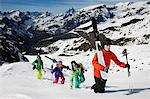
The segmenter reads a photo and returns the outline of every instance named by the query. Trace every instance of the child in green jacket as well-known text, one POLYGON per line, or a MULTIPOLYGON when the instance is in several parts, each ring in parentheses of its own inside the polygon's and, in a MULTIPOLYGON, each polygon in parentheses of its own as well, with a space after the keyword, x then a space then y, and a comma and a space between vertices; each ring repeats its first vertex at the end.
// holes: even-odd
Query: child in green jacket
POLYGON ((42 68, 44 71, 43 62, 40 56, 41 55, 37 55, 37 59, 32 63, 33 67, 33 70, 36 70, 37 79, 41 79, 42 77, 42 70, 41 72, 42 68))
POLYGON ((85 69, 83 67, 81 63, 79 64, 78 64, 74 61, 71 62, 72 67, 71 72, 70 86, 72 88, 74 84, 75 89, 76 88, 79 88, 81 83, 83 83, 85 81, 84 72, 85 69))

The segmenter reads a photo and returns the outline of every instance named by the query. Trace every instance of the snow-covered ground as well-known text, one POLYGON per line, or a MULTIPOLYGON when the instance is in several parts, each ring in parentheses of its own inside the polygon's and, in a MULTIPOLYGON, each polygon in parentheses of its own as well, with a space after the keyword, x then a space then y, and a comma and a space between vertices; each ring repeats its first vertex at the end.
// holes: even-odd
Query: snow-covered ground
MULTIPOLYGON (((93 73, 93 68, 91 63, 93 56, 95 52, 94 51, 90 52, 90 51, 84 53, 82 52, 81 54, 69 57, 63 56, 59 57, 63 60, 63 64, 66 65, 70 66, 70 61, 75 60, 78 62, 82 62, 87 71, 85 74, 86 81, 82 84, 80 89, 70 89, 69 86, 69 72, 70 71, 66 70, 63 71, 65 75, 66 81, 64 85, 60 84, 53 84, 51 80, 52 76, 50 72, 47 68, 50 68, 52 61, 44 57, 45 55, 41 55, 44 62, 45 70, 46 68, 46 73, 44 73, 43 79, 40 80, 36 79, 36 76, 35 71, 32 70, 32 66, 31 64, 36 58, 36 56, 26 56, 29 58, 30 62, 21 62, 9 64, 5 64, 0 67, 0 99, 92 99, 90 98, 98 99, 102 98, 103 99, 127 99, 125 98, 132 99, 134 98, 139 99, 148 99, 150 96, 150 45, 135 45, 131 46, 122 46, 124 47, 116 46, 112 46, 111 50, 117 55, 120 60, 125 62, 125 58, 121 54, 123 49, 126 48, 128 49, 128 53, 129 63, 131 66, 131 76, 129 79, 127 75, 127 70, 125 69, 120 68, 117 66, 112 62, 111 67, 109 73, 109 77, 107 83, 106 89, 106 93, 95 93, 89 88, 94 84, 93 73), (133 88, 133 94, 129 95, 125 95, 129 92, 128 91, 129 88, 133 88)), ((51 55, 46 55, 48 56, 54 58, 58 57, 56 53, 51 55)))

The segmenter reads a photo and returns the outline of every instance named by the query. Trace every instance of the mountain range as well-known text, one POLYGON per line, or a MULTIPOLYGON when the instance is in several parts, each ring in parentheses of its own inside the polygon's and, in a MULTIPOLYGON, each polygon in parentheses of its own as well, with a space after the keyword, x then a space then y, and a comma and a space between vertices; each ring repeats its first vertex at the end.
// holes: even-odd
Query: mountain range
POLYGON ((86 50, 92 49, 90 40, 89 39, 93 40, 91 35, 93 30, 91 23, 91 17, 95 17, 97 21, 98 27, 98 31, 106 36, 106 37, 111 39, 115 44, 120 46, 129 45, 150 44, 150 5, 150 1, 140 1, 138 2, 133 2, 119 3, 115 5, 107 5, 101 4, 89 6, 81 9, 76 9, 72 8, 65 12, 54 16, 51 12, 32 12, 28 11, 24 12, 18 10, 6 12, 0 11, 0 63, 6 62, 27 61, 29 60, 23 55, 26 54, 49 53, 53 53, 59 51, 60 47, 63 47, 64 52, 59 55, 73 55, 78 54, 77 50, 83 50, 88 51, 86 50), (75 53, 71 54, 73 50, 75 53))

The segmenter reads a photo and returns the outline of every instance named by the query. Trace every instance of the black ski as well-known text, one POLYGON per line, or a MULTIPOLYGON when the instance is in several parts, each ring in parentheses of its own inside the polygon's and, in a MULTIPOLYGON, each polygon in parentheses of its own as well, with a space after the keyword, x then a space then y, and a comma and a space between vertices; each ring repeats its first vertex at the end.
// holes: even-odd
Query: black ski
POLYGON ((54 63, 58 62, 56 60, 51 58, 47 56, 44 56, 47 58, 53 61, 53 63, 54 63))

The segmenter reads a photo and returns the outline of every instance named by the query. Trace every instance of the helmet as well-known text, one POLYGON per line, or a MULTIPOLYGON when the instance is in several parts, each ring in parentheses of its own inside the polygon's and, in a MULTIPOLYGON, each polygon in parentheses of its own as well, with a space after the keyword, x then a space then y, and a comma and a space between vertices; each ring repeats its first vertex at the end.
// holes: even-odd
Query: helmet
POLYGON ((56 59, 56 63, 61 63, 62 65, 62 59, 58 58, 56 59))
POLYGON ((75 65, 73 64, 77 65, 78 64, 74 61, 71 61, 71 65, 75 65))

